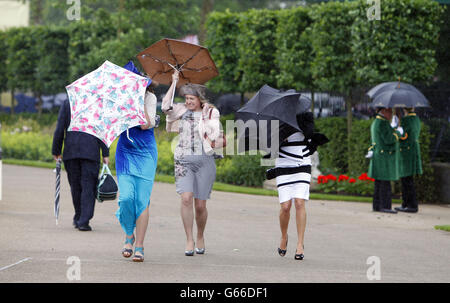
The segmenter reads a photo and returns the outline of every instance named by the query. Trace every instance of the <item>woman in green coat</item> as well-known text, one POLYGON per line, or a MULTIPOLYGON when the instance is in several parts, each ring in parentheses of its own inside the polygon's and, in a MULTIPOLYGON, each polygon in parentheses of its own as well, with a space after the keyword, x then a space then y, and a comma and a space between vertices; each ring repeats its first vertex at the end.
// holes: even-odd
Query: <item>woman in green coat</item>
POLYGON ((375 179, 375 185, 373 201, 373 211, 378 211, 390 213, 396 213, 392 208, 392 194, 390 181, 394 181, 399 179, 399 138, 402 134, 402 130, 395 130, 391 127, 390 122, 392 115, 392 108, 379 108, 375 119, 371 126, 371 135, 373 156, 371 157, 368 174, 370 177, 375 179))
POLYGON ((403 206, 395 208, 396 210, 406 212, 418 212, 418 203, 415 190, 414 181, 414 175, 422 174, 422 164, 420 150, 419 138, 421 126, 420 120, 412 108, 404 110, 404 116, 401 120, 401 125, 406 133, 400 140, 400 147, 399 170, 401 181, 403 206))

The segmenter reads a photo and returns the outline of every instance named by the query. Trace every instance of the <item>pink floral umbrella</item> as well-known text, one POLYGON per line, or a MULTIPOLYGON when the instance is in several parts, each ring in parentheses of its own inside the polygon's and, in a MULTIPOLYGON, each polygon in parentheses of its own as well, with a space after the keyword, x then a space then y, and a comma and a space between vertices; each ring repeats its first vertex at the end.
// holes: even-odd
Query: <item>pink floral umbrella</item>
POLYGON ((152 80, 147 78, 140 76, 106 60, 99 68, 82 77, 66 87, 68 94, 71 107, 71 122, 67 131, 81 131, 95 136, 102 140, 109 148, 112 143, 121 133, 129 128, 140 125, 146 124, 144 109, 144 100, 147 83, 152 80))

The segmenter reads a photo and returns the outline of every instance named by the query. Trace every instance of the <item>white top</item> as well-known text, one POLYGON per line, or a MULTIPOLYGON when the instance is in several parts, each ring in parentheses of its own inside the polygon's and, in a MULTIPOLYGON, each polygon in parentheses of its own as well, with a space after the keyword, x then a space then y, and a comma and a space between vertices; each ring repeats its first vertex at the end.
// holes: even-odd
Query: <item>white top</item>
MULTIPOLYGON (((284 146, 280 147, 279 156, 276 160, 276 167, 295 167, 311 165, 311 159, 309 155, 309 148, 305 145, 299 145, 295 146, 284 146)), ((310 184, 311 178, 311 174, 303 172, 291 174, 282 175, 276 176, 277 187, 279 188, 283 186, 302 183, 310 184)), ((287 142, 297 142, 304 141, 305 138, 302 132, 296 132, 287 138, 287 142)))
MULTIPOLYGON (((305 145, 300 145, 298 146, 284 146, 280 147, 279 156, 276 160, 276 167, 295 167, 300 166, 311 165, 311 160, 310 156, 303 156, 308 154, 310 149, 305 145)), ((296 132, 287 138, 287 142, 295 142, 304 141, 305 138, 302 132, 296 132)))

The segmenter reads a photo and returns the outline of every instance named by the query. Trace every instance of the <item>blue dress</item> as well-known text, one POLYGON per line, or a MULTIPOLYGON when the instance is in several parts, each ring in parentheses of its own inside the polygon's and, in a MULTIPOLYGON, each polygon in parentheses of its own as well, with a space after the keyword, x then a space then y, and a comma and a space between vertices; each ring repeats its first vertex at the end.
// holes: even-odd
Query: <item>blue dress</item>
POLYGON ((119 138, 116 150, 116 173, 118 178, 119 194, 119 208, 116 213, 120 223, 127 235, 132 235, 136 225, 136 221, 142 213, 149 205, 157 164, 157 148, 153 128, 148 130, 143 130, 138 126, 129 129, 129 136, 133 143, 127 137, 127 133, 123 132, 119 138))

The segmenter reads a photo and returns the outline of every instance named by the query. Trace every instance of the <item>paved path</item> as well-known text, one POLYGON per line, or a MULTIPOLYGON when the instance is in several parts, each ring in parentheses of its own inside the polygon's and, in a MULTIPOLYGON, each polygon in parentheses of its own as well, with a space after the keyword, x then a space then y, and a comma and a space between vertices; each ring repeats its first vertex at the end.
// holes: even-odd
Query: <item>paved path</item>
POLYGON ((433 229, 434 225, 450 224, 450 207, 424 205, 418 214, 404 214, 390 215, 371 212, 371 204, 314 200, 307 203, 308 222, 305 243, 305 261, 294 261, 296 232, 293 211, 289 231, 290 239, 286 258, 279 257, 276 251, 279 241, 278 212, 279 206, 276 198, 219 192, 213 192, 212 199, 208 202, 209 218, 205 237, 207 250, 204 256, 184 257, 184 234, 179 213, 179 199, 173 184, 155 183, 150 210, 150 222, 145 245, 145 262, 140 264, 123 258, 120 253, 124 239, 121 229, 114 215, 117 205, 116 201, 96 205, 95 215, 91 223, 94 230, 90 232, 81 232, 71 227, 73 211, 65 171, 62 176, 60 224, 56 227, 53 215, 54 173, 48 169, 3 165, 3 199, 0 203, 0 282, 68 282, 67 273, 71 265, 66 263, 69 257, 76 256, 81 260, 81 282, 308 282, 370 282, 366 274, 370 266, 365 263, 370 256, 378 256, 381 261, 381 282, 450 282, 450 233, 433 229))

